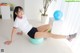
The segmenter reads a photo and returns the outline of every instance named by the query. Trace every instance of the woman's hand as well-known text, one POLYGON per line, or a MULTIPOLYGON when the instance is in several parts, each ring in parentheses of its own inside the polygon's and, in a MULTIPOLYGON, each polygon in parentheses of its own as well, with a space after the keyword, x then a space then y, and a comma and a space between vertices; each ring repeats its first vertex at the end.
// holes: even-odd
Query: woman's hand
POLYGON ((22 35, 23 34, 22 30, 21 32, 17 32, 17 35, 22 35))
POLYGON ((9 45, 13 42, 11 41, 7 40, 9 41, 5 41, 4 44, 9 45))
POLYGON ((16 29, 17 28, 13 27, 11 35, 11 39, 7 41, 4 42, 4 44, 9 45, 12 43, 13 38, 15 31, 16 33, 16 29))

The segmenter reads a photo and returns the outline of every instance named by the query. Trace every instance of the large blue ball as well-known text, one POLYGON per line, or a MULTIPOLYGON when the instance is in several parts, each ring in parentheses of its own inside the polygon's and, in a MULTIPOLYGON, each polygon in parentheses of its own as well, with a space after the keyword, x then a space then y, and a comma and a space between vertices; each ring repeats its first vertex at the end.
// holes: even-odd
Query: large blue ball
POLYGON ((34 38, 30 38, 30 42, 33 44, 39 44, 43 42, 44 40, 44 38, 41 38, 37 39, 39 38, 32 39, 34 38))
POLYGON ((55 20, 60 20, 62 18, 63 14, 60 10, 56 10, 53 15, 55 20))

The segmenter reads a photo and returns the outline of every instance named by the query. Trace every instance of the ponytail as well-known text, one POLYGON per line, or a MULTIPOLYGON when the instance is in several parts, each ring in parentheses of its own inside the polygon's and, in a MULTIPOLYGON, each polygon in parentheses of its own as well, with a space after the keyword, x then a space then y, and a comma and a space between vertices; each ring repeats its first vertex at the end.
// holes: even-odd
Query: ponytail
POLYGON ((14 9, 13 16, 13 18, 14 22, 17 16, 15 13, 15 11, 14 9))

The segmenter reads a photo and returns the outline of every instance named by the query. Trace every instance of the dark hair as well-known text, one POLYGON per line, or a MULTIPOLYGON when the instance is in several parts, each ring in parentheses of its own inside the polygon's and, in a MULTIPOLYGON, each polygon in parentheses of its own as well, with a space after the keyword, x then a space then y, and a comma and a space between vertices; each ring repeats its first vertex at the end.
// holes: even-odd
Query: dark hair
POLYGON ((22 10, 23 10, 23 8, 19 6, 16 6, 13 13, 13 18, 14 22, 17 16, 15 13, 15 12, 18 13, 19 9, 22 10))

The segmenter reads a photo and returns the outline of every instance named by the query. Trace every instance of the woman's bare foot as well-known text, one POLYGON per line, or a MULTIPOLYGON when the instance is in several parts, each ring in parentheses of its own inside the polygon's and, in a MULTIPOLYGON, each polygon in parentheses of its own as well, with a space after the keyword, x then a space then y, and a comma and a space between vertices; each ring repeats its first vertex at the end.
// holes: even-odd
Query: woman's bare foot
POLYGON ((22 30, 21 32, 17 32, 17 35, 22 35, 23 34, 22 30))
POLYGON ((70 34, 67 39, 70 41, 74 38, 76 37, 77 33, 73 33, 75 34, 70 34))

